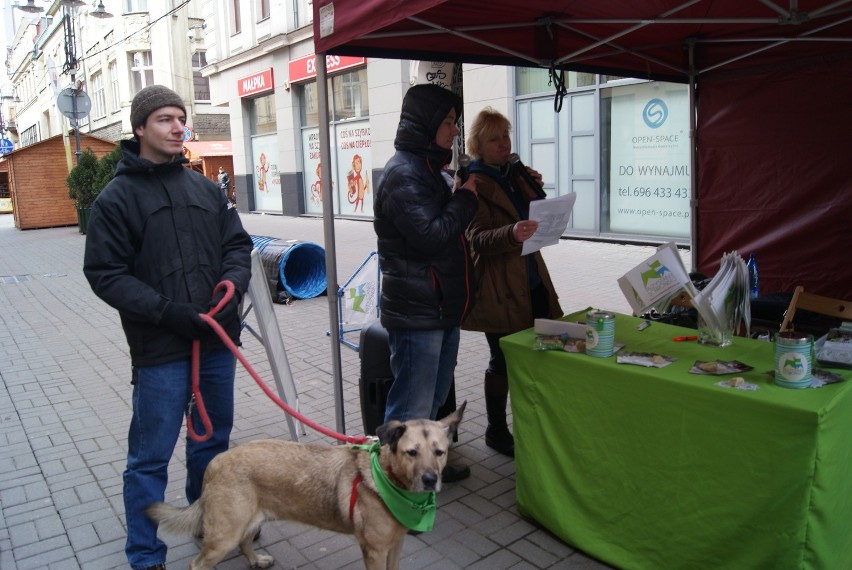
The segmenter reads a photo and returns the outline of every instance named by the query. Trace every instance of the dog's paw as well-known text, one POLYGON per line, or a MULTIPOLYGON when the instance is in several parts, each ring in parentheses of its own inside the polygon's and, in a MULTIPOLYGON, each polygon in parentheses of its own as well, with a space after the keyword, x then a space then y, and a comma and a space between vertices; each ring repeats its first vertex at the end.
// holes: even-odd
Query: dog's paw
POLYGON ((258 554, 256 563, 251 565, 252 568, 259 568, 264 569, 272 567, 274 564, 274 558, 271 556, 262 554, 258 554))

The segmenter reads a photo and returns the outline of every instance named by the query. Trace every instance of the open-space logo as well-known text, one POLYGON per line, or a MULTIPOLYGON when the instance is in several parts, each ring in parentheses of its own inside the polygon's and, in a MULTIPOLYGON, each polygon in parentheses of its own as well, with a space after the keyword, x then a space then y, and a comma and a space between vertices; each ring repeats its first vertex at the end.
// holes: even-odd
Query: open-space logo
POLYGON ((661 127, 666 121, 669 113, 668 108, 664 101, 658 98, 655 98, 648 101, 643 110, 642 115, 644 121, 647 126, 653 129, 661 127))

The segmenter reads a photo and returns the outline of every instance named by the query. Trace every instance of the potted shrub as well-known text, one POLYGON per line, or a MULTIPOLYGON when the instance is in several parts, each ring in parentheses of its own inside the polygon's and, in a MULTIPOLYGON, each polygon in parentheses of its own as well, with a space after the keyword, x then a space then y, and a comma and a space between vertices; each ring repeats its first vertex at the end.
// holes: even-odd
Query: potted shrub
POLYGON ((116 164, 121 158, 121 147, 117 145, 112 151, 99 159, 91 149, 87 149, 80 154, 77 164, 71 171, 65 182, 69 189, 69 197, 74 200, 78 218, 78 226, 80 233, 86 234, 91 206, 97 196, 113 176, 116 164))
POLYGON ((99 191, 96 187, 96 180, 98 173, 99 160, 91 149, 87 149, 80 154, 76 165, 70 172, 66 180, 66 184, 69 189, 69 197, 74 201, 78 217, 78 225, 80 233, 86 233, 90 208, 99 191))
POLYGON ((116 166, 122 157, 121 145, 116 145, 114 149, 106 155, 102 156, 98 164, 98 170, 95 182, 96 195, 107 185, 114 175, 116 166))

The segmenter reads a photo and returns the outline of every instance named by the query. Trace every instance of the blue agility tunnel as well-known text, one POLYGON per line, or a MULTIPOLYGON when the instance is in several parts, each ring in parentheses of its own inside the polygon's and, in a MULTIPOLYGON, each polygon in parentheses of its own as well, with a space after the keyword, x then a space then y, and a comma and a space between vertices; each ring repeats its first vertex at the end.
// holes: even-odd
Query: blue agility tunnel
POLYGON ((293 240, 286 240, 265 236, 251 236, 254 248, 258 250, 274 300, 278 290, 284 291, 290 298, 307 299, 319 296, 326 290, 325 249, 316 243, 293 240))

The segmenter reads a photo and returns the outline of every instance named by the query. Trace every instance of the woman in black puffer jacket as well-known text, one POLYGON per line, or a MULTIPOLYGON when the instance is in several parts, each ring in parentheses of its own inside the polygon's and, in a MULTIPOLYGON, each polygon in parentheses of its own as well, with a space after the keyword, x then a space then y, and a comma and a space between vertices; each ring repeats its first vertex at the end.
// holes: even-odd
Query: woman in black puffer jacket
POLYGON ((379 181, 374 200, 374 220, 382 278, 381 301, 381 323, 388 331, 394 382, 388 397, 384 421, 434 417, 450 391, 458 349, 460 324, 471 310, 475 292, 475 278, 463 232, 478 210, 474 176, 453 192, 442 177, 441 169, 451 161, 453 141, 459 132, 456 123, 462 107, 460 98, 448 90, 434 85, 418 85, 409 89, 404 98, 395 143, 396 153, 388 162, 379 181))

